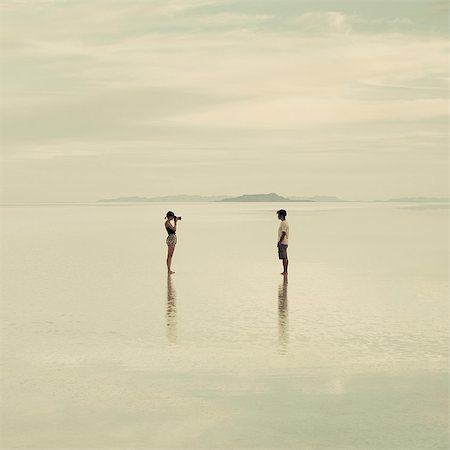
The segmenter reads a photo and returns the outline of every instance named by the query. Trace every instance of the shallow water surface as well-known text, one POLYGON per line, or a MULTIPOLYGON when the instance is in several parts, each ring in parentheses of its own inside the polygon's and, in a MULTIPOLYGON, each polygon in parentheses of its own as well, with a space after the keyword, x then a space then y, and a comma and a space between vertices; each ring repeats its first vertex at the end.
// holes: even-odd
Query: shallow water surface
POLYGON ((327 204, 293 203, 288 205, 290 275, 284 280, 276 250, 278 204, 111 204, 2 207, 2 407, 2 448, 191 448, 420 449, 447 448, 447 353, 447 208, 396 204, 327 204), (182 216, 174 258, 174 276, 166 276, 164 215, 168 208, 182 216))

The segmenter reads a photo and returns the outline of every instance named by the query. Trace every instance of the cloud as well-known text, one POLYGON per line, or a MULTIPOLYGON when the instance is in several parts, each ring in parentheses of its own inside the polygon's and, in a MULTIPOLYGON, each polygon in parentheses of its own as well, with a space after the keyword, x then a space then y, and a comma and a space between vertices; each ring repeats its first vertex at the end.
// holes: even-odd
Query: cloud
POLYGON ((221 12, 223 13, 211 14, 197 17, 193 17, 189 19, 190 26, 199 26, 211 28, 214 27, 216 32, 218 27, 244 27, 257 25, 265 23, 273 19, 273 15, 263 14, 256 14, 252 15, 231 13, 227 12, 221 12))
POLYGON ((172 124, 201 127, 227 128, 232 129, 296 129, 313 126, 317 127, 348 123, 361 123, 370 121, 391 120, 414 121, 445 116, 447 109, 447 100, 441 99, 381 102, 364 102, 346 99, 332 98, 320 98, 294 97, 290 96, 286 98, 246 101, 214 108, 203 113, 196 113, 178 117, 147 122, 154 125, 172 124))
POLYGON ((176 14, 183 13, 190 10, 202 8, 214 5, 224 4, 229 3, 229 0, 168 0, 161 2, 153 2, 157 4, 155 10, 161 14, 176 14))
POLYGON ((428 85, 424 85, 402 84, 398 84, 382 82, 378 82, 373 81, 369 82, 364 83, 368 86, 377 87, 383 87, 399 89, 414 90, 435 91, 439 91, 445 94, 448 90, 448 88, 444 86, 428 85))
POLYGON ((444 12, 448 13, 449 11, 450 6, 447 0, 435 0, 431 3, 434 9, 439 12, 439 13, 444 12))
MULTIPOLYGON (((3 36, 6 40, 1 42, 3 50, 8 50, 12 42, 15 51, 20 45, 35 50, 37 46, 45 44, 49 45, 53 42, 65 43, 70 42, 88 46, 95 43, 109 41, 114 42, 129 34, 140 34, 166 26, 170 29, 190 22, 202 17, 198 12, 203 8, 227 4, 229 0, 157 0, 126 2, 113 0, 73 1, 55 1, 17 0, 4 4, 2 18, 3 36)), ((239 14, 229 14, 229 20, 238 18, 239 14)))
POLYGON ((292 18, 292 23, 297 24, 300 30, 304 32, 326 32, 337 33, 348 32, 352 29, 351 25, 357 16, 351 16, 335 11, 331 11, 329 12, 307 12, 293 19, 292 18))
POLYGON ((213 34, 175 35, 148 34, 141 36, 124 38, 120 43, 88 46, 68 41, 36 43, 34 52, 63 69, 62 64, 71 64, 71 60, 59 61, 60 56, 73 57, 78 67, 76 79, 102 87, 115 86, 175 86, 201 90, 205 92, 241 93, 251 95, 262 91, 278 93, 316 86, 326 91, 331 87, 345 83, 359 81, 369 78, 404 78, 443 70, 446 42, 439 39, 407 39, 400 36, 376 36, 352 35, 337 37, 299 37, 290 33, 274 35, 270 33, 243 31, 233 31, 213 34))
POLYGON ((373 18, 365 17, 359 14, 348 14, 338 11, 317 11, 315 12, 308 12, 294 18, 290 21, 296 28, 298 32, 313 34, 322 34, 327 33, 334 34, 355 32, 362 33, 386 31, 392 31, 398 29, 403 29, 406 27, 411 27, 416 24, 411 18, 405 17, 395 17, 373 18))
POLYGON ((395 18, 391 20, 388 22, 395 25, 414 25, 414 21, 413 21, 409 18, 395 18))
MULTIPOLYGON (((154 133, 154 127, 181 127, 198 126, 241 129, 288 128, 379 120, 385 115, 400 120, 417 120, 442 115, 442 102, 439 98, 429 99, 414 94, 427 89, 409 89, 410 96, 399 101, 394 92, 386 92, 386 86, 403 90, 405 86, 424 86, 445 70, 447 42, 439 38, 427 39, 388 35, 367 35, 354 33, 320 36, 300 36, 290 33, 275 33, 240 30, 227 32, 165 35, 157 33, 123 37, 120 42, 89 45, 79 41, 37 41, 33 48, 21 53, 20 59, 30 62, 26 81, 32 94, 7 93, 4 97, 9 123, 6 134, 12 139, 42 139, 50 136, 73 139, 77 134, 99 138, 111 133, 124 141, 137 133, 142 137, 154 133), (371 98, 361 98, 361 85, 372 92, 371 98), (374 101, 382 88, 384 101, 374 101), (63 120, 70 110, 70 121, 63 120)), ((16 76, 8 85, 22 85, 21 78, 16 76)))

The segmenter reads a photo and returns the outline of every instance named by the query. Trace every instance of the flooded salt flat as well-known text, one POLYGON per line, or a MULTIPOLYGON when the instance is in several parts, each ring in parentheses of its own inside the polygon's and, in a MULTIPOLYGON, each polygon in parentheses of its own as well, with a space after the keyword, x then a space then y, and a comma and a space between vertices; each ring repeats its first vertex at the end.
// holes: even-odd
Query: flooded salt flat
POLYGON ((447 329, 447 239, 448 211, 445 206, 426 207, 403 204, 324 204, 294 203, 285 205, 291 230, 289 250, 290 272, 288 279, 281 278, 276 246, 279 204, 115 204, 2 207, 2 446, 11 448, 447 448, 447 438, 447 329), (166 276, 164 216, 168 208, 182 216, 171 277, 166 276))

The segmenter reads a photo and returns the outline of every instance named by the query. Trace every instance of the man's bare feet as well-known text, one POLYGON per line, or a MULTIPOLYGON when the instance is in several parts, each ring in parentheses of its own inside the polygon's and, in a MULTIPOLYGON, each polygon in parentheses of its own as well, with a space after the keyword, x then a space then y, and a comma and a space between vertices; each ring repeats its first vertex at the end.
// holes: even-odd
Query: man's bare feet
POLYGON ((282 275, 288 275, 288 272, 281 272, 283 273, 279 273, 282 275))
POLYGON ((173 271, 168 271, 169 276, 170 275, 176 273, 173 271))

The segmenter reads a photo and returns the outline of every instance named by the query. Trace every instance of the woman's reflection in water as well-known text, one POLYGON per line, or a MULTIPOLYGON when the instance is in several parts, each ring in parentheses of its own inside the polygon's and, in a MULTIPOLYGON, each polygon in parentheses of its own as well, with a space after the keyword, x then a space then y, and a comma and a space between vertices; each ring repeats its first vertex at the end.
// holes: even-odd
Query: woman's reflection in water
POLYGON ((172 343, 177 343, 177 335, 176 312, 176 293, 175 289, 173 285, 171 273, 167 275, 167 306, 166 317, 167 335, 167 339, 172 343))
POLYGON ((279 346, 280 352, 284 354, 287 352, 288 336, 288 300, 287 293, 288 279, 287 275, 284 275, 282 283, 280 283, 278 290, 278 320, 279 342, 279 346))

